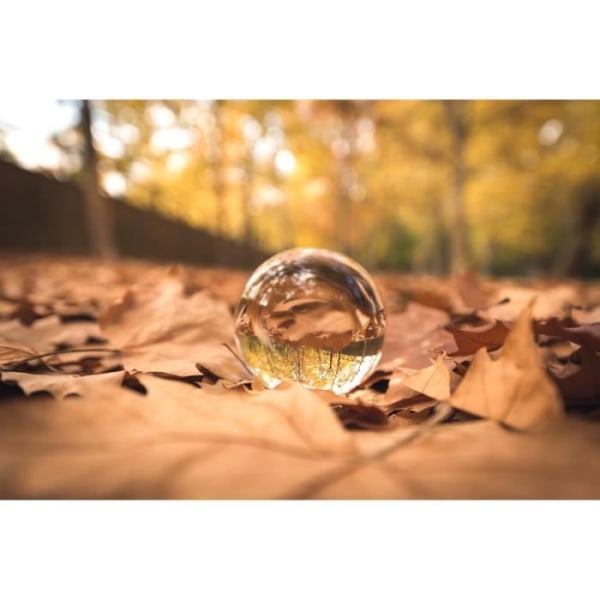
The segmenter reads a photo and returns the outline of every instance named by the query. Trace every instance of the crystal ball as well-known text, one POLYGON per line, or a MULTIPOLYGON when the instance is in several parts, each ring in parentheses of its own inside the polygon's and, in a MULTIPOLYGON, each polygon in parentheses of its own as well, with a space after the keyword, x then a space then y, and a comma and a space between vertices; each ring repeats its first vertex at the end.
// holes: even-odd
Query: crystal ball
POLYGON ((247 366, 267 388, 274 388, 283 381, 293 381, 309 388, 330 390, 343 394, 353 389, 373 370, 380 359, 384 336, 385 316, 381 295, 369 273, 355 261, 339 253, 321 249, 297 248, 276 254, 258 267, 248 280, 236 311, 235 335, 239 352, 247 366))

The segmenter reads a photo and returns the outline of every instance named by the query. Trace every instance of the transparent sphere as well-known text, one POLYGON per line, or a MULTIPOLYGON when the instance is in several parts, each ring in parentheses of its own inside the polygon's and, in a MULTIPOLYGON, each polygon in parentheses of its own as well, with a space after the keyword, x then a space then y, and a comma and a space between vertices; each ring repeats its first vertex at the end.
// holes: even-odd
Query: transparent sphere
POLYGON ((337 393, 344 393, 354 388, 373 370, 380 358, 384 335, 385 317, 381 297, 371 277, 363 267, 344 255, 326 250, 299 248, 279 253, 260 265, 248 280, 237 310, 236 319, 236 337, 238 348, 247 366, 270 389, 285 381, 295 381, 306 387, 331 390, 337 393))

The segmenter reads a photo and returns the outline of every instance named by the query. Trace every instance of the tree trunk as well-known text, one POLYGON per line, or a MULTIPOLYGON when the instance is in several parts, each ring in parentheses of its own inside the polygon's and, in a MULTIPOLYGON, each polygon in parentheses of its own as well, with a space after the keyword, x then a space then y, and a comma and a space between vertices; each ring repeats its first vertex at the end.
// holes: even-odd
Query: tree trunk
POLYGON ((216 207, 215 214, 215 230, 219 236, 223 237, 227 229, 226 224, 227 219, 225 199, 225 188, 223 174, 223 133, 221 110, 221 105, 222 101, 215 100, 211 108, 214 121, 214 127, 210 141, 210 155, 209 162, 211 166, 212 174, 213 191, 215 198, 216 207))
POLYGON ((335 201, 335 227, 334 232, 336 249, 345 254, 352 254, 352 207, 349 188, 353 175, 352 165, 354 145, 352 126, 352 116, 343 115, 343 123, 338 140, 340 144, 334 152, 336 171, 335 180, 336 184, 335 201))
POLYGON ((600 218, 600 176, 586 181, 575 190, 573 199, 574 207, 571 229, 565 243, 565 247, 555 266, 554 273, 556 277, 573 277, 585 275, 585 271, 591 261, 594 234, 596 225, 600 218))
POLYGON ((242 204, 243 230, 242 229, 244 243, 248 245, 252 245, 254 241, 254 233, 252 223, 251 205, 252 205, 254 190, 254 167, 252 153, 252 147, 248 146, 246 150, 246 155, 244 159, 244 179, 242 189, 242 196, 241 200, 242 204))
POLYGON ((91 129, 92 123, 90 100, 82 100, 81 109, 81 127, 84 139, 83 183, 82 188, 90 242, 92 253, 106 260, 111 260, 117 257, 117 252, 113 235, 112 217, 108 199, 102 196, 99 185, 97 164, 98 162, 91 129))
POLYGON ((467 101, 444 101, 449 129, 451 134, 453 158, 453 183, 451 197, 451 221, 450 238, 451 244, 450 265, 451 275, 463 273, 467 270, 468 252, 467 229, 464 208, 464 193, 466 181, 466 167, 464 157, 465 146, 468 135, 468 130, 466 114, 467 101))

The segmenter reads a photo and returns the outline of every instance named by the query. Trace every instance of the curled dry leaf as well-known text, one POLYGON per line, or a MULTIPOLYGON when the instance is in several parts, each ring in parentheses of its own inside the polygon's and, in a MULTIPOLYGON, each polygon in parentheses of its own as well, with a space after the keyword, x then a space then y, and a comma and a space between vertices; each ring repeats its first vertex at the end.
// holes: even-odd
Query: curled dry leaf
POLYGON ((462 382, 449 400, 452 406, 473 414, 500 422, 518 429, 528 430, 563 417, 562 404, 557 390, 546 373, 537 347, 534 342, 531 322, 533 306, 531 303, 519 318, 508 336, 497 360, 491 359, 484 347, 478 350, 462 382))
POLYGON ((212 373, 233 382, 247 378, 247 374, 238 360, 224 344, 233 345, 233 319, 225 302, 214 298, 209 292, 203 291, 185 297, 183 283, 176 275, 170 274, 152 285, 130 288, 123 297, 101 314, 100 323, 102 334, 108 338, 111 346, 118 347, 122 352, 123 364, 127 370, 158 371, 184 376, 198 374, 197 363, 208 368, 212 373))

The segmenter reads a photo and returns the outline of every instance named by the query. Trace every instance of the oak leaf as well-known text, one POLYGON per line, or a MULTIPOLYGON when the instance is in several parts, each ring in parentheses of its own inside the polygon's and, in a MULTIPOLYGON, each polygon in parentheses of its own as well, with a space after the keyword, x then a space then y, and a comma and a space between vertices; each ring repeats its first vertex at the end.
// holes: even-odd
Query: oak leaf
POLYGON ((484 347, 478 350, 463 380, 449 401, 452 406, 473 414, 500 422, 518 429, 529 429, 546 424, 563 416, 562 404, 557 390, 545 372, 538 349, 534 342, 531 322, 533 306, 531 303, 518 319, 507 337, 498 359, 492 360, 484 347))

